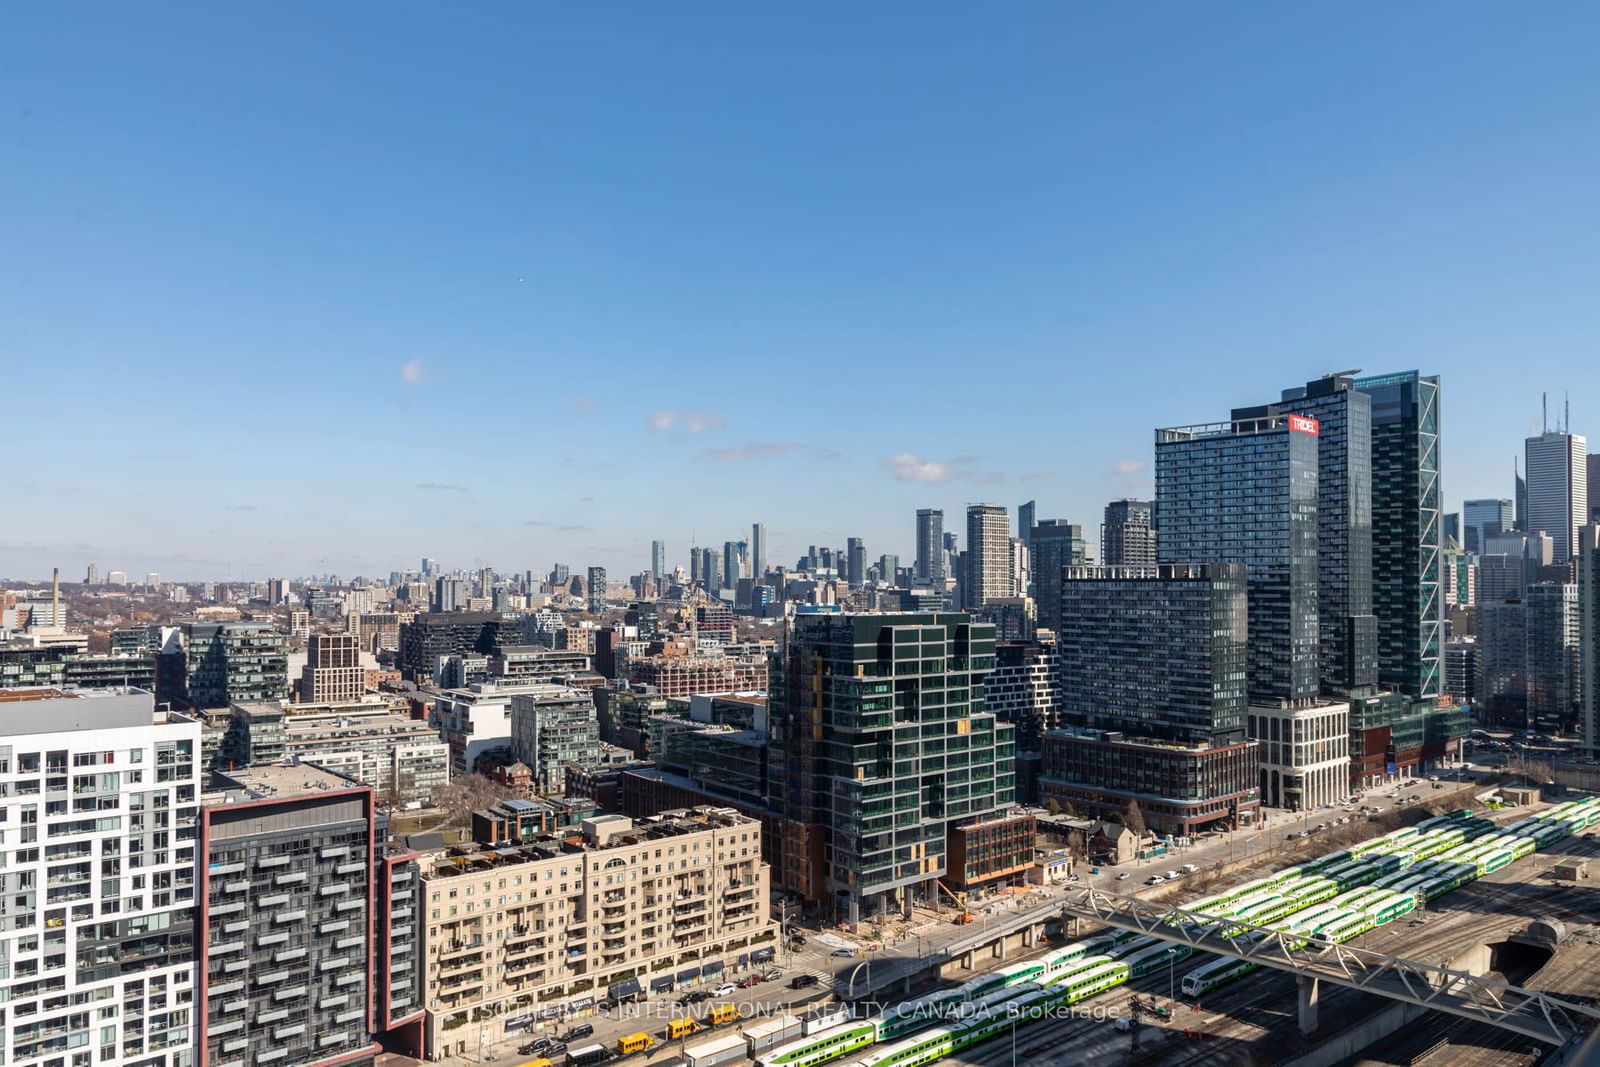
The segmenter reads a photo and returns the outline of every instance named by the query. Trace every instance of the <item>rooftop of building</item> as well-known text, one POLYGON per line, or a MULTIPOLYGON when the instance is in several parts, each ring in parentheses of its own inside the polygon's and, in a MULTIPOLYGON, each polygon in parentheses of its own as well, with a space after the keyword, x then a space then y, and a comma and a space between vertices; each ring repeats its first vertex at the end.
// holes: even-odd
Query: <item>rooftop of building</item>
POLYGON ((1253 418, 1243 418, 1226 421, 1155 429, 1157 444, 1209 438, 1233 436, 1247 436, 1288 430, 1291 425, 1290 420, 1299 416, 1282 414, 1253 418))
POLYGON ((482 699, 492 699, 517 695, 543 695, 568 694, 574 692, 570 687, 546 681, 509 681, 501 679, 484 679, 465 686, 439 690, 437 695, 465 702, 475 702, 482 699))
POLYGON ((262 702, 237 702, 231 705, 232 714, 255 721, 270 721, 274 719, 283 719, 286 715, 286 710, 281 703, 274 701, 262 702))
POLYGON ((0 688, 0 704, 7 705, 4 717, 4 733, 18 735, 189 723, 198 721, 188 714, 156 709, 153 694, 139 688, 122 686, 86 689, 47 686, 0 688))
MULTIPOLYGON (((1139 736, 1121 731, 1107 730, 1085 727, 1069 727, 1045 732, 1044 738, 1059 737, 1180 752, 1199 753, 1237 747, 1233 744, 1215 744, 1199 741, 1191 742, 1139 736)), ((1238 744, 1249 744, 1255 742, 1243 741, 1238 744)))
POLYGON ((219 774, 223 781, 255 797, 279 797, 305 793, 315 793, 366 787, 352 779, 312 763, 288 762, 239 769, 219 774))
POLYGON ((497 654, 504 656, 525 656, 529 655, 565 658, 577 658, 588 659, 588 654, 579 650, 571 649, 556 649, 541 645, 503 645, 498 647, 497 654))
POLYGON ((580 828, 540 836, 524 844, 500 846, 474 843, 451 846, 425 857, 422 863, 423 878, 428 880, 480 873, 502 867, 624 847, 719 829, 732 829, 744 825, 756 825, 756 821, 725 807, 704 806, 666 811, 638 820, 611 814, 584 819, 580 828))
POLYGON ((1012 824, 1031 819, 1036 820, 1043 812, 1039 809, 1018 806, 1007 810, 995 815, 972 822, 962 824, 955 829, 969 831, 1003 825, 1012 824))

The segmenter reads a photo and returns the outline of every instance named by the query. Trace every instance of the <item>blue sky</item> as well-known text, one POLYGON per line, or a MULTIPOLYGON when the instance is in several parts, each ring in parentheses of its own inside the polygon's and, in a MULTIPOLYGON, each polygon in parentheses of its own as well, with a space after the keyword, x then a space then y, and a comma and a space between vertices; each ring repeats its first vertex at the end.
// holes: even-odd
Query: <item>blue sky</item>
POLYGON ((953 529, 966 502, 1039 500, 1039 514, 1095 525, 1106 499, 1148 492, 1153 427, 1210 420, 1329 370, 1420 370, 1444 375, 1446 499, 1509 494, 1511 460, 1539 419, 1539 390, 1572 391, 1573 429, 1595 433, 1600 87, 1592 60, 1600 10, 1584 4, 845 4, 12 5, 0 43, 0 396, 7 400, 13 461, 0 576, 77 575, 85 562, 177 578, 386 572, 431 554, 449 566, 645 568, 652 536, 680 563, 691 540, 719 544, 766 520, 775 560, 853 535, 910 560, 916 507, 943 506, 953 529))

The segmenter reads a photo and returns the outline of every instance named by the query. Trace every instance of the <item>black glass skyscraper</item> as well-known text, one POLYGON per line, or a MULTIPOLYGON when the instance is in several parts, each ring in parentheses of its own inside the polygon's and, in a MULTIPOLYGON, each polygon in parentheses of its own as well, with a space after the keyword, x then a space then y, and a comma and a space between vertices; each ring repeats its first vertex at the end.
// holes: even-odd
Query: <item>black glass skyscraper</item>
POLYGON ((1418 698, 1438 697, 1440 690, 1440 657, 1442 646, 1441 546, 1440 379, 1410 371, 1356 380, 1355 386, 1372 398, 1373 545, 1374 609, 1378 619, 1378 680, 1381 687, 1418 698))
POLYGON ((1161 563, 1235 562, 1247 567, 1249 634, 1248 693, 1252 702, 1314 700, 1319 690, 1318 545, 1318 421, 1303 415, 1275 415, 1261 418, 1156 430, 1156 466, 1158 553, 1161 563))
POLYGON ((1067 725, 1126 732, 1138 737, 1210 745, 1244 741, 1246 703, 1247 625, 1246 567, 1233 562, 1141 566, 1070 566, 1061 579, 1060 629, 1057 635, 1058 675, 1058 713, 1067 725))
POLYGON ((1353 377, 1334 375, 1283 392, 1280 404, 1234 410, 1233 419, 1240 420, 1275 414, 1297 414, 1317 420, 1318 458, 1317 508, 1318 554, 1319 668, 1323 693, 1344 694, 1369 689, 1377 683, 1377 621, 1373 611, 1371 428, 1371 397, 1355 388, 1353 377))
POLYGON ((1065 566, 1081 565, 1086 562, 1086 549, 1081 526, 1056 520, 1043 520, 1032 528, 1033 578, 1037 626, 1057 633, 1061 623, 1061 605, 1062 571, 1065 566))
POLYGON ((916 534, 917 556, 915 568, 915 584, 931 587, 937 592, 943 593, 946 578, 943 525, 943 512, 939 509, 918 509, 916 516, 916 534))

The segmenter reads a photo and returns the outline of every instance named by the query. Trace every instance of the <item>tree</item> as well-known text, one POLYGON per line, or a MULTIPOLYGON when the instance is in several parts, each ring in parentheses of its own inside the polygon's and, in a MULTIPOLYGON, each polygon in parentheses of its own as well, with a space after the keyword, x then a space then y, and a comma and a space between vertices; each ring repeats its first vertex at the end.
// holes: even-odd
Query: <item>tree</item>
POLYGON ((435 805, 445 816, 440 825, 463 828, 469 826, 471 813, 476 810, 491 807, 503 800, 512 799, 515 794, 510 787, 493 781, 479 774, 469 773, 453 777, 447 785, 438 790, 435 796, 435 805))
POLYGON ((1054 797, 1047 799, 1046 808, 1047 812, 1053 817, 1059 815, 1062 810, 1060 803, 1054 797))
POLYGON ((1135 835, 1143 837, 1147 830, 1147 826, 1141 810, 1136 800, 1130 799, 1124 817, 1124 823, 1135 835))

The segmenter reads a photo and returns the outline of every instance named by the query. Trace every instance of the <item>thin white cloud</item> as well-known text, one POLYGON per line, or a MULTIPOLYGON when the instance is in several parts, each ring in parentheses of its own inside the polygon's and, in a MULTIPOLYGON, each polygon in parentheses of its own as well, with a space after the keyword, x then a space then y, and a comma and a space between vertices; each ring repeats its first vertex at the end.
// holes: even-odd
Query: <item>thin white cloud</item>
POLYGON ((800 444, 792 442, 748 442, 744 444, 706 450, 700 453, 697 458, 703 461, 723 463, 741 462, 774 458, 792 453, 802 448, 800 444))
POLYGON ((417 489, 426 491, 447 492, 468 492, 467 487, 459 485, 446 483, 426 482, 415 485, 417 489))
POLYGON ((650 428, 656 431, 663 432, 678 430, 691 434, 697 434, 709 429, 718 429, 725 425, 725 418, 718 413, 695 411, 680 411, 669 409, 655 411, 650 420, 650 428))
POLYGON ((1120 459, 1113 465, 1113 475, 1120 477, 1128 477, 1138 474, 1146 468, 1146 461, 1139 459, 1120 459))
POLYGON ((940 483, 953 480, 959 476, 952 465, 924 458, 910 452, 904 452, 895 455, 884 461, 897 480, 932 483, 940 483))
POLYGON ((422 384, 426 378, 425 369, 422 359, 414 359, 401 364, 400 375, 402 381, 407 384, 422 384))
POLYGON ((890 457, 883 462, 897 480, 928 483, 967 481, 982 485, 997 485, 1006 481, 1007 477, 1003 472, 979 470, 980 456, 960 455, 943 461, 930 459, 911 452, 903 452, 890 457))

